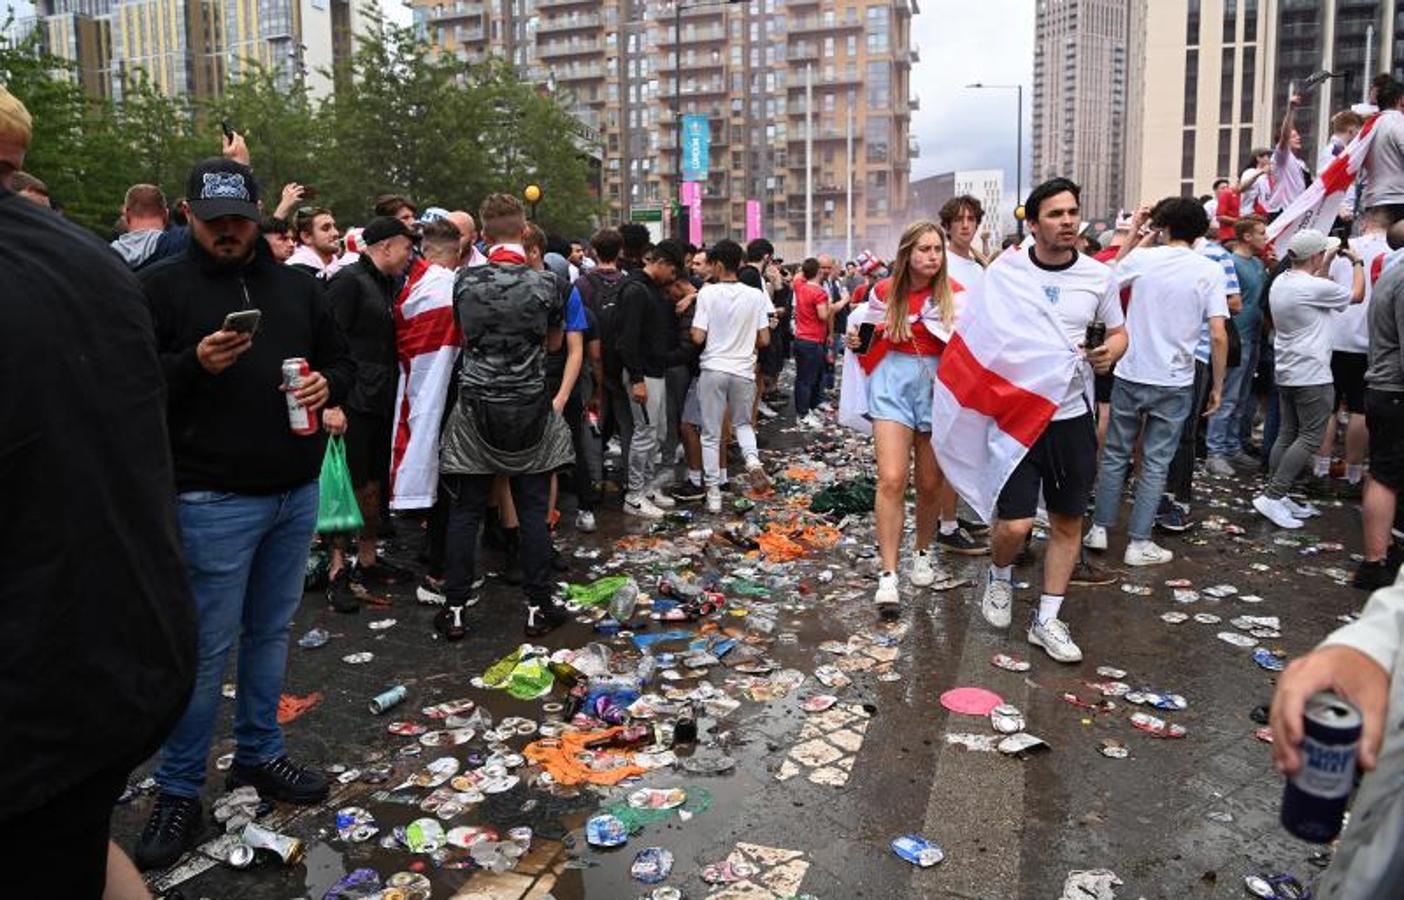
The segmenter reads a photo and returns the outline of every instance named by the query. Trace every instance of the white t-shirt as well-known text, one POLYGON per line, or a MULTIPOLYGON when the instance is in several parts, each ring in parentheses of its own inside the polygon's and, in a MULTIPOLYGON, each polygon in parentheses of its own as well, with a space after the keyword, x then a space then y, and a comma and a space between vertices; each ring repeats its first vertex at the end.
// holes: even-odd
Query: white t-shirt
MULTIPOLYGON (((1257 209, 1260 204, 1264 212, 1272 211, 1271 202, 1271 177, 1267 175, 1260 175, 1247 189, 1241 191, 1240 215, 1244 216, 1257 214, 1257 209)), ((1256 167, 1250 167, 1244 171, 1240 179, 1240 184, 1257 171, 1256 167)))
POLYGON ((1139 384, 1172 387, 1191 387, 1195 374, 1195 350, 1202 326, 1212 317, 1228 317, 1225 276, 1219 264, 1189 248, 1172 246, 1136 249, 1115 266, 1114 273, 1119 288, 1130 284, 1132 291, 1126 317, 1129 344, 1127 353, 1117 364, 1115 377, 1139 384))
POLYGON ((1378 205, 1404 203, 1404 114, 1396 110, 1386 110, 1381 114, 1374 127, 1374 135, 1369 153, 1364 160, 1362 173, 1364 185, 1361 207, 1366 210, 1378 205))
POLYGON ((978 262, 948 251, 947 256, 949 276, 967 290, 973 290, 983 278, 984 269, 978 262))
MULTIPOLYGON (((1351 247, 1362 259, 1366 276, 1364 298, 1361 303, 1351 305, 1332 315, 1333 351, 1367 354, 1369 349, 1368 310, 1373 288, 1373 284, 1369 276, 1377 259, 1389 251, 1386 234, 1374 232, 1351 239, 1351 247)), ((1333 261, 1330 271, 1331 279, 1348 290, 1353 286, 1354 266, 1348 259, 1338 255, 1333 261)))
POLYGON ((767 328, 772 306, 761 291, 739 282, 723 282, 704 285, 698 293, 692 327, 706 331, 708 335, 699 360, 702 370, 725 372, 753 380, 756 361, 756 337, 758 332, 767 328))
POLYGON ((1333 380, 1330 364, 1332 349, 1332 319, 1334 311, 1345 309, 1350 301, 1350 291, 1328 278, 1313 276, 1297 270, 1288 270, 1276 278, 1270 292, 1270 308, 1275 329, 1274 347, 1277 385, 1287 387, 1296 387, 1331 384, 1333 380))
POLYGON ((1269 209, 1274 212, 1284 209, 1305 191, 1307 170, 1305 163, 1287 148, 1274 148, 1272 159, 1273 163, 1272 186, 1269 209))
MULTIPOLYGON (((1055 269, 1046 268, 1033 261, 1034 247, 1011 255, 1011 261, 1025 268, 1042 288, 1070 343, 1077 347, 1085 342, 1087 325, 1100 320, 1110 330, 1124 325, 1124 319, 1111 268, 1087 255, 1078 254, 1069 266, 1055 269)), ((1084 395, 1084 387, 1092 386, 1094 375, 1090 364, 1083 363, 1080 377, 1072 380, 1053 420, 1071 419, 1090 413, 1084 395)))

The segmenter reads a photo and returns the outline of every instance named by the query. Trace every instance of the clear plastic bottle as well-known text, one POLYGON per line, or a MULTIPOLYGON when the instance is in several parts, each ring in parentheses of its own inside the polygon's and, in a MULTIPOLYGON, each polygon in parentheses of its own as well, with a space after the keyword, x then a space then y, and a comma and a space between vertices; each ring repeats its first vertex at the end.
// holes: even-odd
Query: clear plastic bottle
POLYGON ((609 602, 609 616, 621 623, 631 620, 633 616, 639 592, 639 588, 636 582, 631 579, 615 591, 609 602))

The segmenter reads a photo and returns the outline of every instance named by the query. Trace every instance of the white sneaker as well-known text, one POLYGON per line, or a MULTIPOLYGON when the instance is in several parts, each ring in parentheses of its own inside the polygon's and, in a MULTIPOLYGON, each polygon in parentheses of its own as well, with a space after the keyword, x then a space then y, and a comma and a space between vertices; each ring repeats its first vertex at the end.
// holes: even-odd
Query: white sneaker
POLYGON ((982 598, 981 611, 986 621, 995 628, 1005 629, 1010 626, 1012 617, 1013 586, 1011 582, 996 578, 987 575, 987 584, 982 598))
POLYGON ((674 509, 677 505, 675 500, 664 492, 655 490, 648 493, 646 497, 653 505, 662 510, 674 509))
POLYGON ((1108 539, 1105 527, 1093 524, 1089 529, 1082 542, 1085 548, 1098 551, 1105 551, 1108 546, 1108 539))
POLYGON ((721 512, 722 508, 722 499, 721 492, 719 487, 714 486, 707 489, 705 501, 705 507, 707 512, 713 514, 717 514, 721 512))
POLYGON ((758 459, 747 462, 746 468, 750 489, 754 491, 765 491, 771 487, 771 481, 758 459))
POLYGON ((1226 477, 1232 477, 1236 475, 1236 471, 1226 458, 1221 456, 1209 456, 1206 462, 1205 468, 1208 473, 1215 476, 1226 477))
POLYGON ((1303 526, 1303 522, 1292 515, 1281 500, 1269 498, 1264 495, 1259 495, 1253 499, 1253 506, 1255 510, 1279 527, 1289 529, 1298 529, 1303 526))
POLYGON ((827 401, 823 401, 815 407, 819 412, 824 413, 833 412, 833 405, 827 401))
POLYGON ((885 572, 880 574, 878 586, 874 599, 880 613, 892 613, 898 611, 900 607, 900 597, 898 585, 898 575, 894 572, 885 572))
POLYGON ((778 416, 778 412, 763 401, 758 403, 757 410, 761 417, 767 419, 772 419, 778 416))
POLYGON ((1055 618, 1040 625, 1036 613, 1026 636, 1029 643, 1041 647, 1056 661, 1066 663, 1076 663, 1082 660, 1082 651, 1072 640, 1067 625, 1062 620, 1055 618))
POLYGON ((1034 523, 1036 527, 1047 529, 1051 526, 1046 508, 1038 507, 1036 513, 1034 523))
POLYGON ((1286 509, 1294 518, 1300 519, 1304 519, 1321 516, 1321 511, 1310 503, 1298 503, 1290 497, 1282 497, 1281 502, 1286 509))
POLYGON ((1173 552, 1159 546, 1152 541, 1148 540, 1139 542, 1133 541, 1128 545, 1123 558, 1125 564, 1131 566, 1147 566, 1168 563, 1174 559, 1173 552))
POLYGON ((622 450, 620 442, 617 437, 611 437, 605 447, 605 455, 611 457, 622 456, 622 450))
POLYGON ((583 533, 592 533, 596 531, 597 525, 595 515, 592 511, 584 510, 578 510, 575 525, 577 531, 583 533))
POLYGON ((920 587, 928 587, 935 583, 937 573, 932 554, 926 550, 917 550, 914 555, 910 568, 909 579, 913 586, 920 587))
POLYGON ((658 507, 646 496, 639 494, 628 494, 625 498, 623 508, 625 513, 646 519, 655 520, 661 519, 665 516, 663 510, 658 507))

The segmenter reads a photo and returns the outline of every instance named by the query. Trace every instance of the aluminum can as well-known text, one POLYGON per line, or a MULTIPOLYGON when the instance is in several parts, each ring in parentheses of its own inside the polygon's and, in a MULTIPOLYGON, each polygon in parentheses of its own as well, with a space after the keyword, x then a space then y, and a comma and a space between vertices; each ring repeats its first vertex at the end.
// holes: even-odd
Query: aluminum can
POLYGON ((1300 838, 1315 843, 1328 843, 1340 833, 1347 804, 1355 782, 1357 755, 1363 720, 1359 710, 1333 692, 1318 692, 1307 700, 1304 715, 1304 736, 1301 747, 1302 765, 1298 773, 1286 781, 1281 810, 1281 822, 1288 831, 1300 838))
POLYGON ((303 386, 304 380, 310 373, 310 366, 305 358, 291 358, 283 361, 281 367, 282 379, 292 433, 302 436, 307 436, 317 433, 318 423, 315 414, 299 403, 292 393, 303 386))
POLYGON ((371 713, 377 715, 381 714, 400 703, 406 698, 407 690, 405 686, 398 685, 381 693, 370 700, 368 706, 371 713))
POLYGON ((1095 321, 1088 324, 1086 328, 1084 344, 1085 348, 1090 350, 1101 346, 1105 342, 1106 332, 1106 324, 1103 322, 1095 321))

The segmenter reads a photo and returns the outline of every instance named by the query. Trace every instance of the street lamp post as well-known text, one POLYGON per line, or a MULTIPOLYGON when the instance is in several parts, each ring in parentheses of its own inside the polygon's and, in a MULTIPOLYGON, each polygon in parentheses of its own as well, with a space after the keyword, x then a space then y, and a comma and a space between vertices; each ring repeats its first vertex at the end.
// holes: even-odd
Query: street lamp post
POLYGON ((529 219, 535 222, 537 205, 542 198, 542 190, 538 185, 533 183, 526 186, 523 192, 524 198, 529 205, 529 219))
MULTIPOLYGON (((970 89, 1014 89, 1017 93, 1016 144, 1016 209, 1020 208, 1023 202, 1022 181, 1022 160, 1023 156, 1022 135, 1022 84, 1015 85, 1003 84, 985 84, 977 82, 965 86, 970 89)), ((1016 226, 1020 239, 1024 236, 1024 219, 1016 213, 1016 226)))

